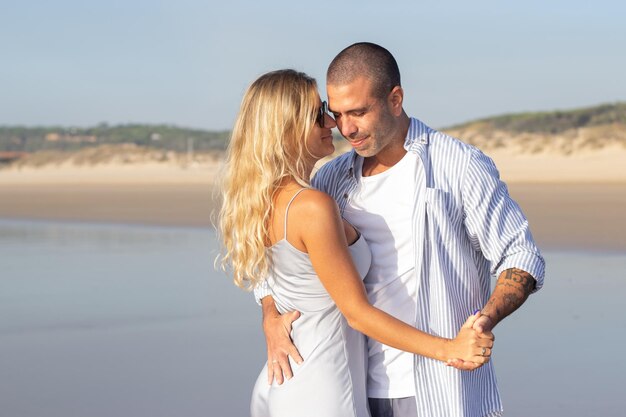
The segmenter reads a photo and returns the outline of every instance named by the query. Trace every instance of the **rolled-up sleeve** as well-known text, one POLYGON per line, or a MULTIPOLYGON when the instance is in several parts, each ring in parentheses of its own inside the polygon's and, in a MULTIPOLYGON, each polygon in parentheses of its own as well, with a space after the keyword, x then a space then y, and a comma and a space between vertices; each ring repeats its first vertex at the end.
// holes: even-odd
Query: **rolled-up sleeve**
POLYGON ((261 301, 264 297, 272 295, 271 290, 267 281, 268 280, 264 280, 258 284, 253 290, 254 294, 255 300, 257 304, 261 305, 261 301))
POLYGON ((473 244, 479 246, 482 253, 491 262, 491 273, 498 276, 506 269, 517 268, 527 272, 536 279, 535 291, 539 290, 543 285, 545 271, 545 262, 538 249, 531 234, 528 221, 517 203, 510 197, 506 185, 501 181, 496 167, 492 160, 477 149, 473 149, 472 153, 468 161, 462 186, 463 203, 466 229, 473 244))

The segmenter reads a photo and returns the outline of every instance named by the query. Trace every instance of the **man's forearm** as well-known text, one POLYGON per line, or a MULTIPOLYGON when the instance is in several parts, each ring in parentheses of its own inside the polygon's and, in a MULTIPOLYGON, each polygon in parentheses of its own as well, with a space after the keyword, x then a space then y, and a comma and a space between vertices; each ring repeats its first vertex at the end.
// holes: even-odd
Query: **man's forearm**
POLYGON ((497 281, 494 290, 486 304, 481 311, 482 315, 488 316, 491 322, 492 328, 503 319, 520 307, 526 300, 535 287, 536 281, 530 274, 520 269, 512 268, 502 272, 497 281))
POLYGON ((276 307, 274 300, 272 296, 267 296, 263 298, 262 297, 261 301, 263 320, 265 323, 266 318, 274 318, 280 315, 276 307))

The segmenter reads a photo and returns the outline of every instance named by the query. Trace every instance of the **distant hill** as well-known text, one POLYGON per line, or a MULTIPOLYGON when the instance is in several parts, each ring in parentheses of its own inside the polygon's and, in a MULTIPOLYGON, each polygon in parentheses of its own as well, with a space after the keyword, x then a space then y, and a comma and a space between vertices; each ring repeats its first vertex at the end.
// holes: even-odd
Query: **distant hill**
POLYGON ((516 133, 532 133, 557 134, 572 129, 593 127, 609 125, 626 125, 626 103, 617 103, 613 104, 604 104, 592 107, 564 111, 534 112, 503 115, 481 119, 449 127, 443 130, 472 129, 482 131, 500 130, 516 133))
MULTIPOLYGON (((483 149, 504 148, 533 153, 551 151, 568 154, 581 149, 596 149, 614 145, 626 146, 626 103, 614 103, 573 110, 511 114, 485 118, 441 129, 449 134, 483 149)), ((214 154, 225 149, 230 133, 226 131, 210 131, 165 125, 130 124, 113 126, 104 123, 90 128, 0 126, 0 162, 28 153, 45 151, 48 156, 52 153, 74 153, 96 147, 103 149, 102 153, 110 156, 115 149, 134 154, 142 154, 141 148, 149 148, 160 152, 150 153, 156 158, 163 158, 163 152, 185 153, 191 148, 196 153, 208 152, 214 154)), ((341 149, 345 148, 344 144, 338 141, 341 149)))
POLYGON ((0 170, 4 168, 41 167, 52 165, 58 166, 65 164, 77 166, 90 166, 111 164, 126 165, 158 163, 172 164, 181 167, 186 167, 196 164, 210 164, 219 163, 223 156, 223 150, 206 150, 190 153, 173 151, 145 146, 141 146, 131 143, 121 144, 104 144, 82 148, 71 151, 49 150, 42 150, 30 153, 25 153, 11 160, 7 158, 3 161, 2 157, 4 153, 0 152, 0 170))
POLYGON ((449 134, 484 150, 504 148, 517 152, 533 153, 550 152, 569 154, 583 150, 600 149, 610 146, 626 147, 626 103, 615 103, 586 108, 564 111, 541 112, 512 114, 481 119, 442 129, 449 134))
POLYGON ((209 151, 225 149, 230 132, 226 131, 208 131, 196 129, 190 129, 167 125, 152 125, 134 124, 111 126, 103 123, 95 127, 85 128, 59 127, 38 127, 0 126, 0 152, 33 152, 45 150, 50 151, 76 151, 84 148, 105 145, 131 144, 176 152, 185 152, 191 145, 195 151, 209 151))

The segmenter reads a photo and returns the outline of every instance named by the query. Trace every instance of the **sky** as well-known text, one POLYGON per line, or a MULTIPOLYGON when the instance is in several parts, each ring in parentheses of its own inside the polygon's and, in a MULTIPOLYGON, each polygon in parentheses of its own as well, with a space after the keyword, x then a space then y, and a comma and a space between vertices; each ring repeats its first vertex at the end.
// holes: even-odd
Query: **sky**
POLYGON ((103 123, 160 123, 214 130, 230 130, 246 87, 258 76, 274 69, 295 68, 317 78, 322 100, 325 96, 325 73, 328 64, 341 49, 355 42, 366 41, 381 44, 394 55, 400 67, 407 114, 438 128, 478 118, 514 112, 580 108, 608 102, 626 101, 626 3, 617 1, 533 0, 518 2, 491 0, 437 2, 349 0, 299 2, 293 1, 105 0, 0 1, 0 125, 48 126, 53 125, 85 127, 103 123))

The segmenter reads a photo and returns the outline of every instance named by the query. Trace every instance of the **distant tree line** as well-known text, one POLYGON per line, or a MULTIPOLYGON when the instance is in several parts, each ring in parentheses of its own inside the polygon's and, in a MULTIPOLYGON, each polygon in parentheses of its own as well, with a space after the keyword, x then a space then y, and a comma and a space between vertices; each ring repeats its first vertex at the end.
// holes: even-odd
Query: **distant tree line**
POLYGON ((196 129, 190 129, 167 125, 150 125, 134 124, 110 126, 104 122, 95 127, 85 128, 0 126, 0 151, 31 152, 42 150, 57 150, 72 151, 104 144, 114 144, 131 143, 141 146, 148 146, 152 148, 183 152, 191 145, 194 151, 205 151, 226 149, 230 131, 208 131, 196 129))
MULTIPOLYGON (((128 143, 160 149, 184 152, 192 145, 194 151, 224 150, 230 135, 230 131, 210 131, 184 128, 168 125, 153 125, 133 124, 110 126, 104 122, 97 126, 88 128, 0 126, 0 151, 11 152, 32 152, 42 150, 62 150, 71 151, 104 144, 117 144, 128 143)), ((478 126, 482 131, 495 129, 519 133, 523 132, 557 134, 570 129, 603 125, 613 125, 626 126, 626 103, 615 103, 574 110, 510 114, 477 120, 448 128, 452 129, 478 126)))
POLYGON ((563 111, 541 112, 510 114, 477 120, 448 128, 450 129, 463 128, 475 125, 480 125, 480 130, 487 130, 494 129, 520 133, 526 132, 531 133, 542 133, 555 134, 577 128, 619 124, 626 127, 626 103, 614 103, 573 110, 563 111))

